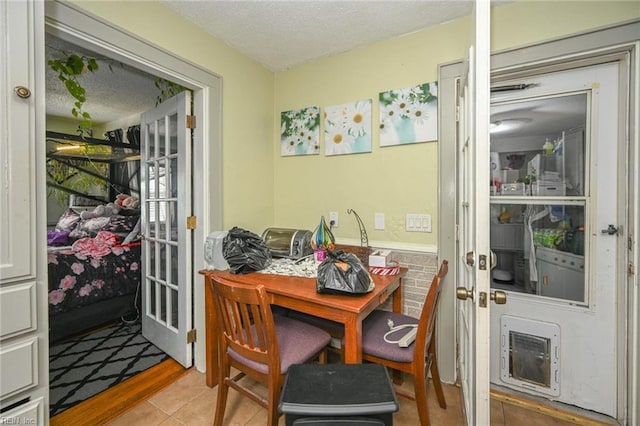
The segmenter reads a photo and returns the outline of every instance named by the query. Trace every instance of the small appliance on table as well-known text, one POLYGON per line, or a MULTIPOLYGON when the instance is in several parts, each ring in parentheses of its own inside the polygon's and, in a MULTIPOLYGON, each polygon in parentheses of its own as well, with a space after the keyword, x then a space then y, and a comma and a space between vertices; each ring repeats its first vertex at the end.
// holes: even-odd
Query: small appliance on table
POLYGON ((281 257, 295 259, 300 259, 313 253, 311 243, 312 232, 308 230, 277 228, 268 228, 262 233, 262 238, 269 249, 273 257, 281 257))

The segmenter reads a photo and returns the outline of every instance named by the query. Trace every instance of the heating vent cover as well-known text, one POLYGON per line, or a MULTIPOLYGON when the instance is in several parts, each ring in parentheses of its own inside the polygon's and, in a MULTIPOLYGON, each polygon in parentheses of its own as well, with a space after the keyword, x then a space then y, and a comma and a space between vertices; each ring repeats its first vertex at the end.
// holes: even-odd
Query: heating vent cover
POLYGON ((510 316, 501 316, 501 356, 500 365, 502 381, 511 386, 523 390, 531 390, 551 396, 559 396, 560 392, 559 373, 559 353, 560 327, 556 324, 548 323, 510 316))

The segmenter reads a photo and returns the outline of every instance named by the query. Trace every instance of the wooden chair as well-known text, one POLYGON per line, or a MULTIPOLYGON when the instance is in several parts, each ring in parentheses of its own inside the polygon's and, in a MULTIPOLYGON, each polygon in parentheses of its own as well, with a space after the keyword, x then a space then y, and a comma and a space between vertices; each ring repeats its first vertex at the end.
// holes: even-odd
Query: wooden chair
MULTIPOLYGON (((446 403, 438 370, 436 356, 436 344, 435 331, 436 315, 442 280, 448 271, 448 262, 444 260, 430 287, 419 319, 396 313, 378 310, 369 315, 363 322, 363 360, 384 365, 392 369, 411 374, 414 378, 414 393, 409 393, 397 387, 396 392, 400 395, 416 400, 421 426, 430 426, 426 395, 428 379, 427 375, 430 370, 440 408, 446 409, 446 403), (390 331, 388 320, 393 321, 394 326, 409 324, 417 324, 417 332, 415 342, 408 347, 404 348, 392 343, 387 343, 383 337, 390 331)), ((410 330, 406 328, 397 332, 396 338, 405 334, 410 330)))
POLYGON ((216 278, 213 283, 216 317, 220 332, 220 361, 217 402, 214 425, 222 426, 229 386, 268 409, 268 426, 277 425, 280 414, 277 409, 284 380, 289 367, 295 364, 301 364, 317 358, 321 364, 326 362, 326 348, 330 340, 330 335, 324 331, 308 324, 280 315, 273 315, 264 287, 240 284, 221 278, 216 278), (259 395, 238 382, 246 375, 266 385, 268 389, 266 397, 259 395), (231 367, 236 368, 240 372, 231 378, 231 367))

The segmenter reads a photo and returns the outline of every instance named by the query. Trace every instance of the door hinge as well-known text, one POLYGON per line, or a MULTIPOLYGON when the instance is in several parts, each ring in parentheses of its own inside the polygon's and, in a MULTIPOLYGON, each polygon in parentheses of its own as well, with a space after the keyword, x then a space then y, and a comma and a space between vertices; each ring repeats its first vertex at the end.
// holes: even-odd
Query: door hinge
POLYGON ((456 106, 455 119, 456 123, 460 121, 460 106, 458 105, 456 106))
POLYGON ((197 336, 196 329, 193 329, 187 332, 187 344, 195 343, 197 339, 197 336))
POLYGON ((629 262, 628 267, 628 275, 629 277, 634 276, 635 273, 634 266, 633 262, 629 262))
POLYGON ((196 229, 197 225, 197 216, 188 216, 187 219, 186 223, 187 229, 192 230, 196 229))
POLYGON ((191 129, 197 128, 196 127, 196 116, 192 115, 187 115, 186 118, 186 128, 191 129))

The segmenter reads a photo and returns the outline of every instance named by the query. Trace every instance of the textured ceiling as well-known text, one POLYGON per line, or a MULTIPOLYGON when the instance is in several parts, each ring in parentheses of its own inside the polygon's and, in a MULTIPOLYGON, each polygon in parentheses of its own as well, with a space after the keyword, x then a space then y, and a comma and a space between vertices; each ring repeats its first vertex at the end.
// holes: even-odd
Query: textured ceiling
MULTIPOLYGON (((71 52, 81 56, 96 58, 99 66, 97 71, 83 73, 79 79, 86 90, 86 101, 82 109, 91 115, 94 124, 104 123, 126 118, 138 114, 154 107, 159 92, 155 85, 154 77, 141 71, 96 54, 87 50, 61 40, 46 33, 45 47, 45 60, 60 59, 71 52)), ((47 116, 58 117, 73 119, 71 113, 75 100, 69 94, 62 81, 58 79, 57 75, 50 67, 46 67, 46 108, 47 116)))
POLYGON ((433 0, 341 1, 324 0, 308 1, 230 1, 212 0, 190 1, 160 0, 165 5, 236 49, 274 71, 278 71, 326 56, 348 51, 354 48, 409 33, 451 20, 471 13, 473 2, 460 0, 437 1, 433 0))

